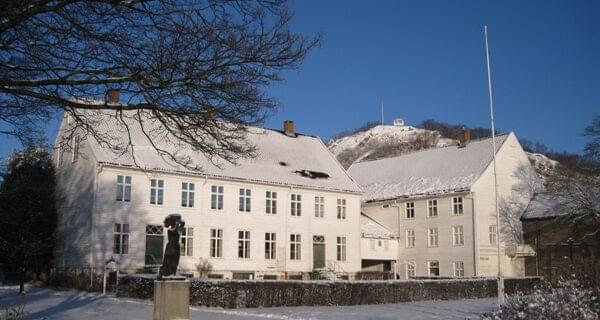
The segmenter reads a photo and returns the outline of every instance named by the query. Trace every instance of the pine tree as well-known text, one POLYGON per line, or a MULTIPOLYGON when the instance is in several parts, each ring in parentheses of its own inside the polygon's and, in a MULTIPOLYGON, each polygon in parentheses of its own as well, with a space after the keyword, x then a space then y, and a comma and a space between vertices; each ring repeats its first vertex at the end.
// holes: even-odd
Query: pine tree
POLYGON ((55 190, 55 183, 54 168, 48 151, 39 143, 28 143, 24 149, 16 152, 9 158, 6 171, 3 175, 3 182, 0 188, 0 239, 0 261, 6 273, 18 276, 20 287, 20 293, 24 293, 24 283, 27 273, 39 274, 49 271, 53 256, 54 242, 54 235, 57 222, 57 217, 54 194, 55 190))

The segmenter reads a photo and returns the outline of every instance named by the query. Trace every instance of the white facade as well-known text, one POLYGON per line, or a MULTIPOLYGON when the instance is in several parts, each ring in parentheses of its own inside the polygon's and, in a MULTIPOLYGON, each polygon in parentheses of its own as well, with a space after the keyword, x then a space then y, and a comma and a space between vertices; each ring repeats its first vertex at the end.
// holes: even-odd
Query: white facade
MULTIPOLYGON (((157 253, 147 248, 158 243, 166 244, 166 235, 151 235, 146 233, 160 233, 159 229, 150 226, 161 226, 165 217, 170 214, 180 214, 190 231, 185 239, 186 246, 180 260, 180 273, 199 275, 196 265, 205 258, 213 268, 208 274, 229 278, 237 276, 257 278, 270 277, 307 277, 307 273, 320 268, 350 277, 361 269, 360 242, 360 193, 352 180, 346 176, 347 190, 314 186, 311 177, 304 186, 297 183, 286 185, 279 180, 272 183, 229 176, 226 168, 220 177, 190 172, 174 172, 163 170, 144 170, 119 164, 98 161, 98 146, 88 139, 81 138, 78 160, 72 162, 72 147, 66 148, 62 155, 63 162, 59 164, 61 147, 55 148, 59 201, 59 242, 55 264, 60 268, 90 268, 100 270, 111 256, 118 261, 123 272, 141 272, 160 263, 151 263, 157 253), (222 191, 222 208, 212 208, 213 190, 222 191), (325 253, 323 258, 313 257, 313 246, 319 246, 319 253, 325 253), (193 183, 193 197, 188 193, 193 183), (239 194, 243 194, 242 209, 239 194), (188 206, 191 198, 194 206, 188 206), (155 203, 161 198, 162 204, 155 203)), ((318 163, 311 170, 324 169, 339 186, 346 174, 319 140, 310 151, 324 158, 320 168, 318 163), (342 174, 331 171, 332 160, 342 174)), ((278 135, 275 143, 284 143, 296 138, 273 132, 278 135)), ((64 120, 57 139, 57 146, 62 142, 60 132, 66 132, 64 120)), ((278 155, 293 166, 295 160, 278 155)), ((303 140, 318 140, 304 135, 303 140)))
MULTIPOLYGON (((491 148, 489 157, 484 155, 485 148, 480 145, 474 145, 475 152, 465 151, 472 145, 467 145, 464 152, 445 148, 459 148, 454 146, 410 154, 409 157, 422 162, 419 166, 408 170, 405 156, 385 159, 385 163, 370 162, 360 167, 350 167, 349 172, 363 188, 370 199, 363 202, 362 212, 389 229, 399 234, 398 271, 401 278, 412 276, 495 276, 497 272, 497 247, 495 241, 500 241, 501 247, 502 271, 505 276, 524 276, 523 258, 510 256, 514 245, 509 238, 513 237, 501 222, 501 228, 496 228, 496 222, 491 148), (388 182, 380 179, 369 185, 367 177, 377 176, 377 166, 385 166, 381 171, 391 170, 387 174, 393 176, 393 171, 400 172, 397 178, 409 180, 413 183, 403 182, 398 186, 393 184, 393 177, 388 182), (446 171, 431 177, 419 175, 437 170, 446 171), (394 196, 395 189, 404 193, 394 196), (447 173, 446 180, 437 178, 447 173), (396 159, 397 167, 389 166, 396 159), (385 192, 387 199, 378 199, 385 192), (462 163, 470 163, 465 168, 461 167, 462 163), (480 157, 482 161, 475 161, 474 157, 480 157), (435 166, 427 171, 427 165, 435 166)), ((529 201, 529 194, 522 190, 524 182, 519 172, 533 170, 514 133, 502 137, 496 152, 499 204, 510 202, 513 207, 524 208, 529 201)), ((490 139, 471 143, 481 144, 486 143, 491 144, 490 139)), ((501 205, 501 215, 505 214, 501 205)))

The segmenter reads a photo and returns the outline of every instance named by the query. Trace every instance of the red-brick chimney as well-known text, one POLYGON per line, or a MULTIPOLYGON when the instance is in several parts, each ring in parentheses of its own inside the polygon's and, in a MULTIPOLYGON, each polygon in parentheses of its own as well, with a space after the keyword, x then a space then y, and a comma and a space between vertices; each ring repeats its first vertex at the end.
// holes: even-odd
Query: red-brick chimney
POLYGON ((294 121, 290 120, 285 120, 283 125, 284 133, 289 136, 295 136, 295 130, 294 121))
POLYGON ((106 99, 107 103, 116 104, 118 104, 120 101, 120 91, 115 89, 109 89, 106 95, 107 95, 106 99))

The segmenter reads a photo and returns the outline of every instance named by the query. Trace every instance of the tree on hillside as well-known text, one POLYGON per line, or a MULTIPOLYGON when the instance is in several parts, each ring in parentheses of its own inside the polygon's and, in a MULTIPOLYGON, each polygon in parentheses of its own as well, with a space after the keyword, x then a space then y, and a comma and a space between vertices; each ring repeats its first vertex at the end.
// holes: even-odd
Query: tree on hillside
MULTIPOLYGON (((163 125, 163 133, 175 137, 183 143, 182 148, 202 153, 211 159, 215 157, 231 162, 253 154, 254 147, 245 139, 248 125, 259 125, 279 104, 266 93, 266 88, 281 79, 281 71, 298 68, 310 50, 320 43, 320 36, 303 36, 290 31, 289 24, 292 17, 285 0, 228 1, 224 0, 144 0, 110 1, 11 0, 0 3, 0 120, 1 134, 27 139, 39 125, 60 112, 70 115, 75 128, 82 128, 89 136, 117 152, 124 152, 88 118, 84 117, 77 110, 111 110, 119 120, 126 109, 150 117, 163 125), (112 103, 106 99, 111 89, 120 92, 120 101, 112 103)), ((161 154, 182 165, 187 165, 189 160, 160 149, 161 154)), ((146 131, 148 123, 134 117, 146 131)))
POLYGON ((55 184, 54 168, 49 154, 43 146, 30 143, 25 149, 15 152, 9 160, 6 172, 3 176, 3 182, 0 188, 0 262, 8 274, 18 275, 20 284, 20 294, 24 289, 24 281, 27 273, 32 272, 38 275, 49 270, 53 255, 54 241, 54 233, 57 221, 54 196, 55 184))
POLYGON ((586 127, 584 131, 584 136, 588 137, 591 141, 587 143, 584 149, 585 157, 596 163, 600 163, 600 116, 596 116, 592 121, 591 124, 586 127))

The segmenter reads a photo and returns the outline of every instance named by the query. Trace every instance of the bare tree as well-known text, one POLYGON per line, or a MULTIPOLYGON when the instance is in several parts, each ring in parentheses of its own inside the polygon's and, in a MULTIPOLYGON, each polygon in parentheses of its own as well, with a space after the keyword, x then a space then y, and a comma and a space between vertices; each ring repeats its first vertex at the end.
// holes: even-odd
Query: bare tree
POLYGON ((591 257, 596 284, 600 284, 600 176, 593 174, 587 174, 562 168, 554 173, 547 181, 547 188, 549 193, 557 197, 561 201, 554 209, 558 212, 557 223, 568 226, 578 231, 580 238, 586 242, 593 244, 594 249, 591 257))
POLYGON ((514 186, 510 196, 500 199, 499 203, 500 225, 500 232, 502 241, 508 246, 513 249, 517 246, 523 243, 523 232, 521 218, 530 200, 536 194, 543 190, 543 186, 540 179, 535 171, 531 166, 525 165, 519 165, 513 175, 518 181, 514 186))
MULTIPOLYGON (((278 105, 277 101, 265 93, 266 87, 281 79, 281 71, 298 68, 310 50, 320 42, 320 36, 303 36, 289 31, 291 15, 284 0, 227 1, 223 0, 114 0, 92 1, 70 0, 7 0, 0 3, 0 122, 1 134, 27 138, 42 123, 62 111, 72 117, 75 128, 82 128, 87 134, 107 147, 119 149, 78 110, 108 110, 119 120, 125 112, 144 128, 143 118, 149 117, 160 122, 165 134, 182 142, 185 148, 231 162, 253 153, 254 147, 245 139, 248 126, 260 124, 278 105), (111 104, 105 97, 110 88, 121 92, 121 100, 111 104)), ((188 165, 187 161, 166 150, 157 150, 178 163, 188 165)))
POLYGON ((588 137, 591 141, 587 143, 584 149, 585 153, 585 156, 597 164, 600 163, 600 116, 596 116, 589 125, 585 128, 584 132, 584 136, 588 137))

